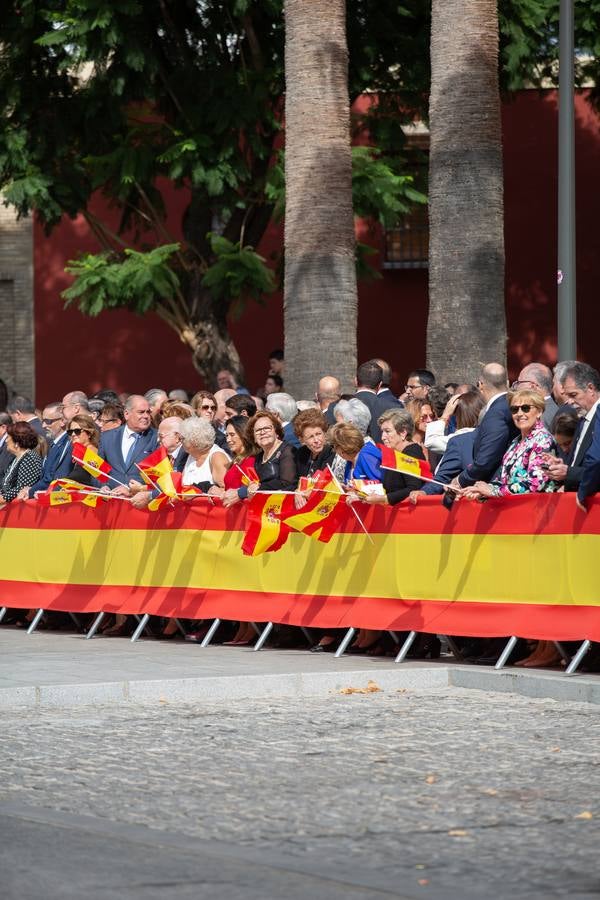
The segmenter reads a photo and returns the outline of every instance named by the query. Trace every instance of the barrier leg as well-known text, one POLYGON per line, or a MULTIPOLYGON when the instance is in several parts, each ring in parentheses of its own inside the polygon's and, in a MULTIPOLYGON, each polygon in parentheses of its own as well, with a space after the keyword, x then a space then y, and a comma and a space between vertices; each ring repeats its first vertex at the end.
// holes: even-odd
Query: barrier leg
POLYGON ((261 632, 259 627, 258 627, 257 623, 253 622, 250 622, 251 625, 255 631, 258 637, 259 635, 260 637, 261 632))
POLYGON ((35 631, 41 619, 44 614, 44 609, 38 609, 33 620, 28 628, 26 634, 31 635, 35 631))
POLYGON ((495 665, 495 669, 502 669, 508 660, 519 638, 512 636, 507 643, 495 665))
POLYGON ((574 674, 585 656, 591 647, 591 640, 585 640, 581 645, 572 659, 566 670, 566 675, 570 675, 574 674))
POLYGON ((6 607, 2 607, 0 610, 0 621, 1 623, 5 616, 6 615, 7 609, 6 607))
POLYGON ((451 651, 454 656, 458 661, 462 661, 463 657, 462 653, 460 649, 454 640, 453 636, 444 635, 451 651))
POLYGON ((145 614, 140 618, 138 618, 138 625, 134 631, 131 637, 131 642, 136 642, 145 629, 147 624, 150 617, 149 614, 145 614))
POLYGON ((339 646, 335 653, 335 658, 341 657, 347 648, 355 634, 356 630, 351 626, 346 633, 339 646))
POLYGON ((301 629, 308 642, 311 647, 314 646, 314 642, 311 635, 309 631, 306 627, 302 626, 301 625, 301 629))
POLYGON ((184 637, 186 636, 186 632, 181 623, 179 619, 175 618, 174 620, 179 630, 183 635, 184 637))
POLYGON ((221 622, 221 619, 215 618, 205 636, 200 644, 200 647, 207 647, 210 643, 218 628, 221 622))
POLYGON ((417 635, 417 631, 411 631, 408 635, 394 661, 396 663, 400 663, 405 659, 407 654, 411 647, 417 635))
POLYGON ((395 631, 388 630, 388 634, 389 634, 396 645, 400 644, 399 643, 399 639, 395 631))
POLYGON ((75 613, 69 612, 68 614, 71 619, 74 623, 76 627, 80 632, 82 629, 81 623, 75 613))
POLYGON ((92 639, 97 631, 103 620, 105 616, 105 612, 100 612, 95 619, 89 629, 85 637, 86 640, 92 639))
POLYGON ((558 641, 554 641, 553 643, 564 661, 566 661, 567 666, 570 661, 570 656, 568 652, 564 647, 562 643, 558 641))
POLYGON ((268 622, 260 635, 258 640, 253 649, 256 651, 260 650, 264 644, 273 628, 273 622, 268 622))

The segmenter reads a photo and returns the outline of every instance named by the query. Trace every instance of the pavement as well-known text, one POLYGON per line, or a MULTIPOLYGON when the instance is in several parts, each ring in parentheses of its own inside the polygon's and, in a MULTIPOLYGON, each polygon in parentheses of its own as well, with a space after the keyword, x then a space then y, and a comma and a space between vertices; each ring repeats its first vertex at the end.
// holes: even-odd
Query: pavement
POLYGON ((440 661, 394 665, 393 660, 316 655, 303 651, 253 650, 102 638, 87 641, 76 635, 41 633, 30 636, 0 628, 0 753, 0 863, 2 900, 186 900, 285 900, 395 897, 452 900, 565 898, 587 900, 600 896, 597 854, 600 813, 600 721, 596 702, 581 702, 580 696, 597 698, 598 677, 543 673, 497 672, 440 661))

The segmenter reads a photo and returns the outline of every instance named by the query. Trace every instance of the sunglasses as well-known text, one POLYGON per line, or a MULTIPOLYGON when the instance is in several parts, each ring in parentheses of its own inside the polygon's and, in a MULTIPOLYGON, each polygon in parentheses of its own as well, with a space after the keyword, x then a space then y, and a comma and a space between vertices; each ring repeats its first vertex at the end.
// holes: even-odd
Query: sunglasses
POLYGON ((201 405, 201 410, 210 411, 216 411, 217 407, 214 405, 201 405))
POLYGON ((55 418, 43 418, 42 420, 43 424, 48 425, 52 424, 62 419, 62 417, 59 417, 55 418))
POLYGON ((85 429, 81 428, 72 428, 67 431, 67 434, 70 436, 74 435, 77 436, 81 435, 82 433, 85 429))
POLYGON ((525 404, 521 405, 510 405, 510 411, 513 415, 521 411, 526 414, 530 412, 532 408, 533 408, 531 404, 525 404))

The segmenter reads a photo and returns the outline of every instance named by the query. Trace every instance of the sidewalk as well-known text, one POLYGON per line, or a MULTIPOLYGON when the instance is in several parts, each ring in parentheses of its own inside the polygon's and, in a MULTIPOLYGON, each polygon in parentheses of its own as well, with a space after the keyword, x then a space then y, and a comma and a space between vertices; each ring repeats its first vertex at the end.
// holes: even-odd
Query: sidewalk
POLYGON ((87 642, 81 635, 43 632, 28 634, 8 628, 0 628, 0 708, 22 708, 123 703, 242 699, 278 697, 322 696, 349 688, 366 688, 371 681, 380 690, 427 689, 454 687, 488 691, 514 692, 524 696, 600 704, 600 676, 591 675, 567 677, 564 673, 545 670, 495 669, 454 663, 450 656, 437 661, 407 662, 397 665, 389 658, 371 658, 346 655, 337 660, 332 654, 316 654, 301 650, 278 650, 209 646, 142 639, 133 644, 127 639, 97 637, 87 642))

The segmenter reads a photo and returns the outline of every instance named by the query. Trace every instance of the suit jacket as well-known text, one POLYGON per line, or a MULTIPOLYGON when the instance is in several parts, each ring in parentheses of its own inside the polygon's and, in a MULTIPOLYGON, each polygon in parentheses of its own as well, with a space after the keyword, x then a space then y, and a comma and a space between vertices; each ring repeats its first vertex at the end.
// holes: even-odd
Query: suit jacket
MULTIPOLYGON (((128 465, 123 457, 121 447, 125 424, 118 428, 107 431, 101 433, 100 442, 98 453, 112 468, 111 477, 127 485, 131 479, 140 480, 140 474, 135 463, 139 463, 144 458, 157 449, 157 431, 152 427, 148 429, 138 438, 134 453, 128 465)), ((116 486, 115 481, 110 481, 111 488, 116 486)))
MULTIPOLYGON (((567 458, 567 464, 568 468, 566 477, 564 482, 565 492, 572 492, 577 491, 584 475, 586 458, 591 449, 599 420, 598 415, 600 407, 598 407, 594 418, 590 423, 575 456, 575 451, 580 435, 585 423, 585 419, 581 419, 578 424, 573 440, 571 452, 567 458)), ((588 466, 592 466, 592 458, 588 462, 588 466)))
POLYGON ((0 449, 0 480, 10 465, 14 458, 14 455, 9 451, 5 440, 2 445, 0 449))
MULTIPOLYGON (((595 418, 591 423, 583 443, 587 443, 588 447, 583 459, 581 479, 578 489, 578 496, 581 502, 585 502, 585 498, 600 491, 600 405, 596 411, 595 418), (586 442, 590 432, 592 432, 591 442, 586 442)), ((578 453, 578 458, 582 455, 578 453)), ((577 438, 577 431, 575 438, 577 438)))
POLYGON ((333 426, 336 422, 335 415, 335 410, 338 401, 333 401, 323 412, 324 416, 329 426, 333 426))
POLYGON ((284 441, 289 444, 296 449, 300 448, 302 445, 295 433, 293 425, 290 421, 283 426, 284 441))
POLYGON ((26 423, 40 436, 47 440, 50 446, 52 442, 48 440, 44 429, 43 424, 39 418, 36 416, 30 420, 26 423))
POLYGON ((69 437, 65 431, 51 447, 44 460, 42 475, 40 479, 29 489, 29 494, 30 498, 34 497, 36 491, 43 491, 47 490, 52 480, 67 477, 72 467, 72 462, 71 445, 69 437))
MULTIPOLYGON (((454 435, 448 441, 447 448, 440 462, 435 471, 435 479, 448 485, 452 479, 457 476, 473 462, 473 449, 475 437, 475 428, 471 431, 454 435)), ((444 492, 442 487, 427 481, 421 489, 428 495, 442 494, 444 492)))
POLYGON ((559 410, 559 408, 552 396, 545 399, 545 408, 542 419, 547 429, 552 433, 552 428, 554 419, 559 410))
MULTIPOLYGON (((404 404, 394 396, 389 388, 383 388, 375 397, 375 402, 371 410, 371 421, 368 432, 376 443, 381 443, 381 431, 380 427, 377 423, 380 416, 385 412, 391 409, 400 409, 404 408, 404 404)), ((363 401, 364 397, 358 397, 363 401)))
POLYGON ((512 440, 520 433, 513 422, 509 409, 506 394, 495 400, 485 414, 475 431, 473 450, 473 461, 465 467, 458 477, 461 487, 472 486, 477 480, 490 481, 501 463, 504 454, 512 440))

